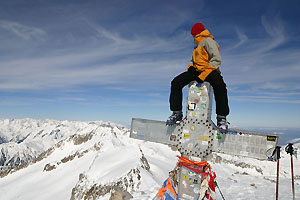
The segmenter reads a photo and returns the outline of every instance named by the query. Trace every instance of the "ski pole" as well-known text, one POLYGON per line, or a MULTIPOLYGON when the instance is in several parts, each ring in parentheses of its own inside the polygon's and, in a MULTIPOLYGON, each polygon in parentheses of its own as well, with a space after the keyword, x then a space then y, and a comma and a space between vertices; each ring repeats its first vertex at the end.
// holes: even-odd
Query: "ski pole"
POLYGON ((215 180, 215 185, 218 189, 220 193, 223 200, 225 200, 225 199, 216 181, 215 180))
POLYGON ((273 152, 272 156, 277 156, 275 157, 277 160, 277 173, 276 188, 276 200, 278 200, 278 195, 279 179, 279 167, 280 151, 281 146, 280 148, 280 146, 276 146, 276 147, 273 152))
POLYGON ((292 157, 294 154, 293 144, 291 143, 290 143, 286 146, 285 150, 289 155, 290 153, 291 161, 291 168, 292 184, 292 188, 293 200, 295 200, 295 195, 294 184, 294 180, 293 165, 293 157, 292 157))
POLYGON ((293 200, 295 200, 295 194, 294 185, 294 181, 293 166, 293 158, 291 154, 291 169, 292 183, 292 188, 293 200))

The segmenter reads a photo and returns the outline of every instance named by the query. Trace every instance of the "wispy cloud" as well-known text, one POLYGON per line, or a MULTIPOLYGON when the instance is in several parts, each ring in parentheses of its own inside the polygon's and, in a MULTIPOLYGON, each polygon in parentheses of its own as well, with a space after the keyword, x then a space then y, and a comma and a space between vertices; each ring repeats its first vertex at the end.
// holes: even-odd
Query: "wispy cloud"
POLYGON ((116 43, 121 44, 125 44, 130 42, 130 41, 123 38, 122 38, 118 32, 113 32, 109 31, 101 26, 102 25, 97 25, 92 23, 86 19, 84 19, 84 20, 95 32, 101 36, 111 40, 116 43))
POLYGON ((290 74, 286 68, 294 69, 294 65, 282 66, 282 61, 283 59, 287 60, 292 59, 292 54, 297 52, 299 50, 294 50, 294 52, 289 52, 289 54, 286 54, 285 50, 277 50, 271 53, 270 55, 270 51, 273 50, 280 45, 286 42, 288 37, 284 31, 284 26, 282 21, 279 16, 269 21, 266 17, 262 16, 262 26, 267 33, 265 37, 261 38, 249 37, 243 33, 237 30, 239 43, 235 45, 236 49, 227 49, 224 53, 223 57, 225 66, 223 70, 226 72, 226 70, 230 71, 233 76, 229 79, 235 83, 255 83, 267 81, 269 77, 272 80, 278 80, 278 76, 282 77, 286 74, 290 74), (283 54, 285 56, 279 56, 283 54))
POLYGON ((237 28, 237 39, 238 43, 231 48, 226 49, 223 55, 223 64, 221 69, 228 84, 230 89, 229 90, 234 97, 230 100, 241 101, 270 102, 285 103, 294 103, 298 104, 300 100, 299 83, 295 84, 295 80, 299 79, 300 62, 299 64, 300 51, 299 47, 292 47, 278 48, 289 42, 291 36, 286 31, 285 23, 279 14, 271 16, 262 15, 261 20, 261 26, 266 33, 264 37, 258 37, 248 36, 237 28), (283 94, 279 98, 277 94, 283 94), (242 96, 247 92, 247 96, 242 96), (262 94, 264 96, 256 96, 262 94))
POLYGON ((282 97, 266 96, 257 96, 251 95, 247 96, 243 96, 239 95, 241 96, 231 96, 230 99, 235 101, 252 102, 270 103, 285 103, 300 104, 300 99, 293 100, 293 99, 286 98, 282 97))
POLYGON ((270 37, 271 35, 271 40, 269 40, 269 43, 261 50, 266 51, 267 51, 277 47, 281 44, 285 42, 286 40, 285 30, 284 23, 279 14, 276 15, 272 17, 272 21, 268 20, 266 16, 262 16, 261 19, 262 25, 270 37))
POLYGON ((24 25, 14 21, 0 20, 0 28, 4 29, 9 32, 21 38, 26 40, 35 39, 45 39, 43 38, 47 35, 45 31, 39 28, 28 26, 24 25))
POLYGON ((161 57, 162 54, 170 54, 180 49, 182 44, 172 42, 173 38, 169 40, 163 40, 160 38, 152 38, 136 37, 132 40, 124 39, 120 34, 111 32, 99 25, 88 24, 102 37, 97 41, 99 45, 89 45, 82 47, 82 50, 72 50, 67 47, 64 51, 60 50, 56 53, 49 53, 54 50, 48 50, 48 55, 12 60, 0 62, 1 73, 0 78, 1 82, 0 89, 30 89, 65 88, 83 84, 95 84, 106 85, 122 83, 122 84, 134 82, 148 81, 148 83, 157 84, 157 79, 165 80, 165 75, 169 68, 176 69, 182 68, 179 64, 181 59, 169 61, 168 58, 161 57), (149 59, 149 53, 158 58, 155 60, 149 59), (107 40, 111 40, 111 42, 104 42, 107 40))
MULTIPOLYGON (((16 90, 63 88, 70 88, 82 85, 93 84, 123 90, 134 85, 143 83, 145 87, 155 87, 163 84, 168 90, 170 80, 176 75, 184 70, 187 63, 188 58, 179 54, 186 51, 186 35, 179 35, 170 38, 152 37, 136 35, 130 39, 124 37, 121 33, 106 29, 100 24, 84 19, 89 28, 97 39, 93 38, 98 45, 92 44, 88 41, 86 46, 82 46, 81 50, 66 46, 64 50, 48 49, 48 55, 6 61, 0 62, 1 73, 0 78, 0 90, 16 90), (167 57, 170 53, 174 57, 167 57)), ((296 50, 288 53, 283 50, 275 51, 270 56, 269 52, 285 42, 288 37, 284 31, 284 24, 279 15, 272 19, 262 16, 261 20, 262 26, 267 33, 265 38, 258 39, 249 37, 237 27, 236 30, 238 42, 231 49, 227 49, 223 58, 222 71, 233 95, 232 100, 242 101, 298 103, 298 100, 278 99, 272 90, 280 90, 295 96, 300 95, 291 89, 297 90, 297 86, 277 81, 298 77, 299 67, 297 63, 282 67, 281 63, 285 60, 297 60, 300 55, 296 50), (249 91, 250 96, 244 96, 238 90, 248 85, 253 88, 249 91), (256 94, 266 94, 262 97, 256 94), (284 54, 284 58, 279 57, 284 54)), ((47 33, 36 31, 28 31, 28 38, 42 36, 47 33)), ((17 28, 24 26, 22 24, 11 22, 8 24, 18 24, 17 28)))
POLYGON ((230 105, 233 117, 246 113, 243 117, 238 117, 237 122, 244 120, 245 124, 256 120, 255 124, 264 124, 264 115, 267 119, 274 118, 272 109, 267 110, 275 104, 286 114, 276 116, 278 121, 270 120, 269 124, 278 124, 282 122, 281 118, 286 118, 286 124, 297 124, 300 90, 299 76, 300 72, 300 53, 298 32, 296 20, 290 16, 299 17, 294 7, 292 15, 286 11, 291 8, 291 4, 270 5, 270 1, 255 2, 251 1, 236 2, 234 6, 221 2, 217 5, 207 1, 192 0, 189 4, 183 1, 125 1, 121 0, 107 1, 90 0, 90 1, 47 1, 26 2, 18 1, 1 3, 0 32, 0 96, 1 114, 6 111, 12 117, 22 112, 24 116, 37 115, 31 113, 40 113, 39 108, 47 110, 55 117, 61 115, 60 109, 65 108, 64 117, 79 109, 88 116, 99 117, 99 110, 106 110, 107 105, 116 105, 119 109, 109 109, 103 116, 105 120, 113 120, 118 117, 130 119, 134 115, 142 113, 140 107, 134 111, 131 106, 138 105, 144 110, 149 109, 149 113, 154 119, 168 115, 168 95, 172 78, 185 70, 191 56, 194 45, 189 31, 194 22, 203 22, 216 38, 221 47, 222 62, 221 71, 228 86, 230 105), (250 102, 257 102, 260 111, 252 109, 250 102), (128 108, 119 116, 122 106, 128 108), (240 105, 243 109, 239 114, 238 111, 240 105), (99 106, 97 111, 93 105, 99 106), (107 115, 113 116, 108 119, 107 115))
POLYGON ((243 33, 237 28, 236 27, 236 32, 239 40, 238 43, 231 48, 227 49, 229 50, 237 48, 246 43, 248 39, 247 35, 243 33))

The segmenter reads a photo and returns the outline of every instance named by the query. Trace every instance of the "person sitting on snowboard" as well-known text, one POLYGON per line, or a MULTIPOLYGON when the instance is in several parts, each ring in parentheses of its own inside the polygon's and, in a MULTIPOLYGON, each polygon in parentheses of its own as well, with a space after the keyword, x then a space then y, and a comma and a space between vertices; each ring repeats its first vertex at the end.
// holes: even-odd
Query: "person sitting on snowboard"
POLYGON ((196 81, 199 83, 206 81, 210 83, 213 87, 216 104, 217 125, 221 131, 228 131, 228 123, 226 117, 229 113, 228 99, 226 85, 224 81, 219 68, 221 63, 220 48, 218 44, 208 30, 203 27, 205 26, 201 23, 197 23, 192 26, 191 33, 194 39, 195 47, 194 46, 191 62, 188 66, 186 71, 182 73, 173 79, 171 83, 170 102, 170 110, 174 112, 172 114, 168 119, 166 123, 169 125, 175 124, 182 120, 183 116, 182 109, 182 88, 187 85, 192 81, 196 81))

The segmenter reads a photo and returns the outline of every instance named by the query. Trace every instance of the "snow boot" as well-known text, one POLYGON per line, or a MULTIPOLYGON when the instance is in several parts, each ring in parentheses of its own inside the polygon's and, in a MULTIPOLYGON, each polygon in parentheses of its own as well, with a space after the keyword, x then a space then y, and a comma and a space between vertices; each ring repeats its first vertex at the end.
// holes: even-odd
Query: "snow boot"
POLYGON ((220 132, 225 133, 228 131, 228 126, 229 122, 226 120, 226 116, 223 116, 217 115, 217 127, 219 128, 220 132))
POLYGON ((182 120, 183 116, 183 113, 180 111, 176 112, 176 110, 168 119, 166 122, 166 125, 173 125, 178 123, 182 120))

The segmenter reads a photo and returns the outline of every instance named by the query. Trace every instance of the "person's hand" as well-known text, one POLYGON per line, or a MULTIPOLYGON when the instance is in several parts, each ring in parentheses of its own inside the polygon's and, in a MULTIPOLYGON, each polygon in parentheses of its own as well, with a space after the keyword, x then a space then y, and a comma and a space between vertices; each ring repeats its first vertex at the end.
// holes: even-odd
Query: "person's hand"
POLYGON ((192 66, 190 66, 188 70, 188 72, 193 73, 193 74, 197 72, 195 68, 192 66))

